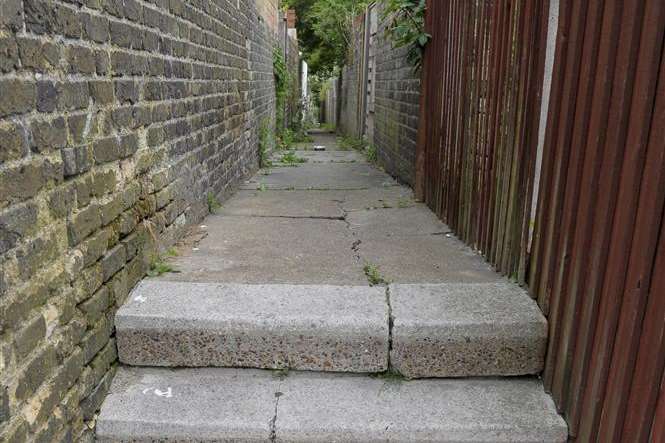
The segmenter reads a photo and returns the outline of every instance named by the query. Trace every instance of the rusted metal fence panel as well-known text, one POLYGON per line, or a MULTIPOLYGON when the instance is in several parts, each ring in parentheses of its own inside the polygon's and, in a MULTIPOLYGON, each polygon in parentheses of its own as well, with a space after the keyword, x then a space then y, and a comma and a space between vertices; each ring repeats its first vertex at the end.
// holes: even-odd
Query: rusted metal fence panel
POLYGON ((416 193, 465 241, 479 250, 500 271, 527 285, 549 320, 549 341, 543 381, 569 425, 572 438, 582 442, 665 441, 665 51, 665 1, 559 0, 558 28, 532 246, 528 240, 532 188, 536 172, 535 163, 548 5, 546 1, 474 0, 430 0, 426 25, 433 38, 425 54, 417 168, 416 193))
POLYGON ((660 0, 629 2, 615 0, 587 2, 561 1, 557 49, 543 164, 543 172, 529 278, 531 291, 548 317, 550 327, 547 357, 543 380, 569 424, 571 435, 584 442, 648 441, 652 432, 658 432, 656 410, 665 361, 663 337, 665 324, 663 274, 665 270, 663 255, 663 211, 665 200, 665 70, 663 66, 665 4, 660 0))
POLYGON ((502 272, 524 281, 526 275, 527 255, 522 246, 528 234, 542 76, 548 4, 547 0, 520 1, 498 0, 438 0, 428 2, 427 28, 432 38, 424 63, 421 114, 420 146, 417 158, 417 193, 462 239, 478 249, 502 272))

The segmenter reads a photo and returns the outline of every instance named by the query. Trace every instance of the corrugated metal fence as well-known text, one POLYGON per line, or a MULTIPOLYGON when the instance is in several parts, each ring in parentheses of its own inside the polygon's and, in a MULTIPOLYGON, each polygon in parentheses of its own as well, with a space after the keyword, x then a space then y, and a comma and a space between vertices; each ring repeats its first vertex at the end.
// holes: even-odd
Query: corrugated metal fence
POLYGON ((416 192, 462 239, 477 248, 502 272, 524 281, 526 274, 526 255, 521 246, 528 237, 542 77, 545 40, 547 29, 547 1, 461 0, 428 1, 427 28, 432 37, 424 64, 418 156, 416 161, 417 175, 416 192))
MULTIPOLYGON (((665 71, 663 67, 663 35, 665 28, 665 3, 661 0, 622 1, 616 0, 582 2, 569 0, 561 2, 558 35, 544 153, 542 185, 536 222, 530 281, 531 290, 550 320, 550 337, 544 381, 567 418, 573 435, 581 441, 647 441, 651 430, 665 362, 663 335, 665 326, 665 256, 663 228, 663 203, 665 199, 665 71)), ((665 418, 661 412, 661 427, 665 418)))
POLYGON ((416 191, 461 238, 482 252, 498 270, 528 285, 550 322, 550 339, 543 381, 569 423, 571 435, 580 442, 665 441, 665 219, 665 75, 664 62, 665 3, 661 0, 628 0, 560 1, 559 23, 535 227, 530 227, 530 205, 534 179, 546 28, 547 1, 475 0, 429 0, 427 26, 433 38, 427 50, 424 65, 416 191), (533 228, 533 245, 529 241, 529 229, 533 228))

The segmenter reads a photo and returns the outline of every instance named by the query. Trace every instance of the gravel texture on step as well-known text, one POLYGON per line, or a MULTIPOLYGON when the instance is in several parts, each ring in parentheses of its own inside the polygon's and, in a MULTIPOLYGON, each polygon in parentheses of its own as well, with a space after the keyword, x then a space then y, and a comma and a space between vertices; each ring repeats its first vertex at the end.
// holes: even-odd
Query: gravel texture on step
POLYGON ((388 310, 384 288, 313 285, 255 285, 176 282, 145 279, 132 293, 128 301, 116 314, 117 343, 121 362, 132 365, 155 366, 205 366, 275 368, 328 371, 373 372, 387 370, 389 349, 388 310))
POLYGON ((406 377, 444 377, 535 374, 542 370, 547 338, 547 323, 535 302, 520 287, 508 283, 434 284, 390 285, 390 297, 392 321, 392 338, 391 365, 406 377))
POLYGON ((97 437, 99 442, 200 442, 254 441, 327 442, 562 442, 568 437, 565 423, 557 414, 552 400, 544 393, 541 382, 535 378, 402 380, 358 375, 293 372, 286 374, 250 369, 208 369, 121 368, 102 407, 97 423, 97 437))

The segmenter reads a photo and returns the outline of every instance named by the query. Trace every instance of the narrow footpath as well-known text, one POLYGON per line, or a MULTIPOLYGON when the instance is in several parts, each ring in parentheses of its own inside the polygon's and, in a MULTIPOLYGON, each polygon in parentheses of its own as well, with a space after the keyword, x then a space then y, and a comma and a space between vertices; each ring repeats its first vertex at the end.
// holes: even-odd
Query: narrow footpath
POLYGON ((484 260, 455 238, 427 207, 414 201, 412 192, 367 161, 362 153, 339 146, 334 135, 322 133, 293 152, 275 151, 272 166, 259 172, 176 247, 163 274, 142 281, 116 316, 116 336, 121 364, 97 423, 97 441, 297 441, 301 442, 440 441, 566 441, 568 430, 535 374, 541 372, 547 336, 546 321, 529 295, 494 272, 484 260))

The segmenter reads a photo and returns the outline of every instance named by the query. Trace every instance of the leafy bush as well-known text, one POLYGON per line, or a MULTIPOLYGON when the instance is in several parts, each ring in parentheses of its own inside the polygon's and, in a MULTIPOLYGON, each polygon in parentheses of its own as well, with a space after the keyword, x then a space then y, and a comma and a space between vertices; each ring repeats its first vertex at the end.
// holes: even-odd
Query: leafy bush
POLYGON ((386 0, 382 19, 391 21, 386 30, 387 34, 393 41, 395 47, 408 47, 409 49, 407 56, 408 61, 414 66, 414 71, 421 70, 424 50, 432 35, 425 32, 425 22, 426 0, 386 0))

